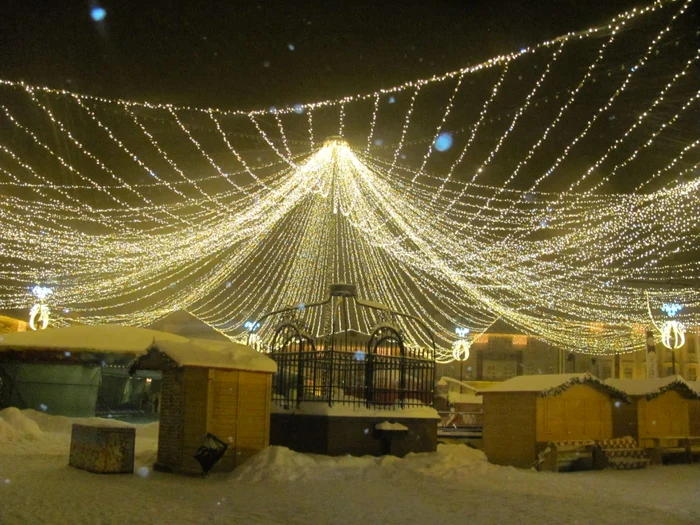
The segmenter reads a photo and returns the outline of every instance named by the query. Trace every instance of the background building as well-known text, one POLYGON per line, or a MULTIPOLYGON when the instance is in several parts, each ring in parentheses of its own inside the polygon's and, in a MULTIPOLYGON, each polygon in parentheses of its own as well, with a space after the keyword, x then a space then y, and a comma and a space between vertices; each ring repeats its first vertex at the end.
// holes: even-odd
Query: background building
MULTIPOLYGON (((646 350, 625 354, 602 356, 590 355, 582 353, 567 353, 533 337, 518 333, 508 325, 498 321, 485 333, 479 336, 471 346, 469 358, 465 361, 437 365, 436 377, 448 376, 471 383, 501 381, 521 375, 576 373, 590 373, 599 378, 639 379, 647 377, 646 350)), ((658 377, 678 375, 689 381, 698 381, 699 371, 698 350, 700 346, 700 327, 689 327, 685 343, 680 349, 672 351, 657 343, 656 348, 658 377)))

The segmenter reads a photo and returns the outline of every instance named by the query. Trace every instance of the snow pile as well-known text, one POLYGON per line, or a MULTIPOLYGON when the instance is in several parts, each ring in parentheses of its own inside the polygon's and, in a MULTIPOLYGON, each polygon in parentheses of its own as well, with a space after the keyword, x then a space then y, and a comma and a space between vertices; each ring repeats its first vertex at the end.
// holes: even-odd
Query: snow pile
POLYGON ((407 470, 429 476, 444 479, 454 479, 458 481, 475 478, 475 475, 505 471, 510 472, 518 471, 513 467, 504 467, 491 464, 483 452, 465 445, 454 445, 440 444, 435 453, 410 453, 402 459, 394 458, 398 471, 407 470))
POLYGON ((0 411, 0 439, 11 441, 36 441, 41 437, 42 431, 35 421, 28 418, 18 409, 14 407, 10 407, 0 411))
MULTIPOLYGON (((292 481, 300 479, 315 479, 327 477, 342 477, 339 467, 341 461, 349 456, 337 458, 327 456, 297 453, 283 446, 270 446, 257 454, 235 470, 233 477, 236 480, 248 482, 273 481, 292 481)), ((362 470, 368 467, 376 458, 352 458, 356 470, 362 470)), ((346 462, 346 468, 350 465, 346 462)))
POLYGON ((22 441, 34 441, 45 438, 50 439, 59 435, 70 436, 73 424, 108 427, 135 427, 137 436, 148 439, 157 439, 158 433, 158 423, 153 423, 142 425, 134 425, 120 421, 95 417, 87 418, 75 418, 52 415, 30 409, 20 410, 14 407, 10 407, 0 411, 0 443, 6 440, 15 442, 22 441))
POLYGON ((285 447, 272 446, 265 449, 236 469, 232 476, 234 480, 244 482, 266 482, 270 481, 283 482, 299 480, 346 479, 379 475, 380 471, 385 474, 396 475, 407 470, 419 474, 435 477, 471 475, 475 473, 481 473, 500 468, 489 464, 484 453, 464 445, 439 445, 436 453, 411 453, 402 458, 391 456, 375 457, 371 456, 355 457, 346 455, 336 457, 297 453, 285 447))

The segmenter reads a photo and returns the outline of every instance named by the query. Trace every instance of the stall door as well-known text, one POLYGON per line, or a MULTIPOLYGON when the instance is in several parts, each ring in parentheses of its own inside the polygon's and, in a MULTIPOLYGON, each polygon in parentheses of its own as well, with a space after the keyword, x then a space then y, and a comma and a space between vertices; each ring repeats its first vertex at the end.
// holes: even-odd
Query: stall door
POLYGON ((538 416, 537 435, 537 441, 597 440, 610 438, 612 434, 612 424, 611 401, 607 394, 587 385, 574 385, 560 394, 539 398, 537 405, 538 416))
POLYGON ((674 391, 669 391, 651 400, 642 398, 639 402, 638 408, 639 428, 639 438, 669 438, 687 436, 689 432, 688 411, 688 401, 674 391))

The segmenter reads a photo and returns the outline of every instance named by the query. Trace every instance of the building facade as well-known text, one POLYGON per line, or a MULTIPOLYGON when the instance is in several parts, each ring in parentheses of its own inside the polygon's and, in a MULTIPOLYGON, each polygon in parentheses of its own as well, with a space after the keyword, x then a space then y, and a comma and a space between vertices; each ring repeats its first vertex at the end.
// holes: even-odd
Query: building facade
MULTIPOLYGON (((471 345, 469 358, 462 362, 455 361, 448 364, 438 364, 436 377, 446 376, 470 382, 495 381, 502 381, 521 375, 576 373, 589 373, 601 379, 617 378, 622 379, 641 379, 647 377, 646 350, 619 355, 599 356, 577 353, 568 353, 527 335, 507 333, 484 333, 471 345)), ((685 344, 674 352, 657 343, 656 348, 657 376, 662 377, 678 375, 689 381, 696 381, 700 379, 700 363, 698 357, 700 350, 700 330, 693 326, 686 334, 685 344)))

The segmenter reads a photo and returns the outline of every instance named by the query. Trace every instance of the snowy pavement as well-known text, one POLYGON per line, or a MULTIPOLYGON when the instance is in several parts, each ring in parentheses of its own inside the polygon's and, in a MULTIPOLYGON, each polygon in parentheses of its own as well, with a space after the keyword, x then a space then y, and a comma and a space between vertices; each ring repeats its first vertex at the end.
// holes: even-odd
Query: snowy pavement
POLYGON ((205 480, 150 471, 155 459, 157 424, 137 426, 137 455, 134 475, 97 475, 67 466, 71 420, 29 411, 20 412, 9 409, 0 412, 0 524, 190 524, 194 523, 265 524, 506 524, 682 524, 700 524, 700 465, 657 466, 637 471, 607 471, 552 474, 491 465, 480 452, 461 445, 442 445, 436 453, 410 455, 403 459, 391 457, 335 458, 296 453, 281 447, 270 447, 230 474, 212 475, 205 480))

